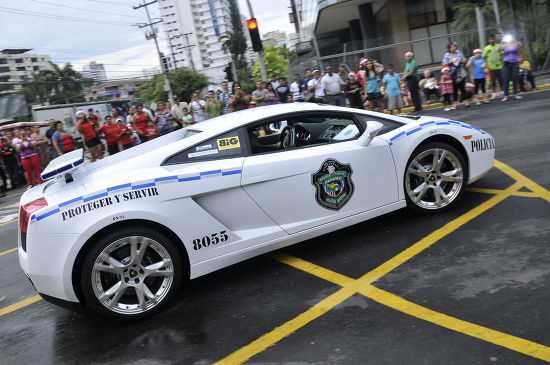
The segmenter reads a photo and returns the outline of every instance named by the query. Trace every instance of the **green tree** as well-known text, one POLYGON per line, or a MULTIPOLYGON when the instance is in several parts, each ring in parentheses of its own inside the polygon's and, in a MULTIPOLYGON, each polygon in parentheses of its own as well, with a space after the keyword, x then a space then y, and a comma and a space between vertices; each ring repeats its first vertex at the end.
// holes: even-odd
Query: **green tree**
MULTIPOLYGON (((295 51, 289 51, 286 46, 280 47, 273 45, 264 46, 264 59, 267 75, 269 76, 273 74, 286 78, 288 75, 288 71, 289 61, 294 59, 297 57, 295 51)), ((256 60, 252 68, 252 74, 256 80, 260 80, 261 76, 259 60, 256 60)))
MULTIPOLYGON (((234 65, 238 70, 247 68, 247 65, 245 55, 247 48, 246 39, 243 30, 243 25, 236 0, 229 0, 229 4, 231 27, 231 31, 227 31, 218 38, 222 43, 222 50, 226 53, 230 54, 234 65)), ((236 76, 241 80, 240 74, 236 76)))
POLYGON ((67 63, 62 67, 56 64, 50 62, 53 70, 46 70, 43 72, 51 86, 52 94, 49 101, 54 104, 63 102, 67 104, 77 102, 81 102, 85 101, 83 91, 84 87, 89 86, 92 84, 91 80, 83 77, 79 72, 75 71, 70 63, 67 63))
MULTIPOLYGON (((520 38, 523 42, 525 46, 524 52, 526 53, 528 59, 535 65, 544 65, 543 68, 550 66, 550 27, 548 27, 548 19, 544 18, 536 21, 524 22, 524 21, 513 24, 504 25, 502 30, 505 33, 511 32, 520 38)), ((517 21, 520 19, 532 18, 542 14, 546 14, 550 13, 550 0, 498 0, 498 6, 502 23, 517 21)), ((475 9, 475 4, 468 0, 456 1, 453 7, 454 19, 451 25, 451 32, 457 32, 471 30, 477 28, 475 9)), ((475 47, 479 46, 478 36, 476 32, 471 34, 458 36, 456 39, 459 43, 459 47, 468 54, 475 47)), ((496 26, 496 21, 492 5, 492 1, 487 1, 482 9, 486 26, 496 26)), ((492 33, 494 31, 489 31, 488 34, 492 33)))
MULTIPOLYGON (((188 68, 179 68, 169 72, 168 77, 174 94, 178 96, 184 101, 190 101, 192 92, 202 89, 208 85, 208 79, 205 75, 188 68)), ((166 91, 164 91, 164 79, 162 75, 155 75, 152 80, 142 85, 137 93, 138 97, 146 103, 162 101, 168 99, 168 95, 166 91)))

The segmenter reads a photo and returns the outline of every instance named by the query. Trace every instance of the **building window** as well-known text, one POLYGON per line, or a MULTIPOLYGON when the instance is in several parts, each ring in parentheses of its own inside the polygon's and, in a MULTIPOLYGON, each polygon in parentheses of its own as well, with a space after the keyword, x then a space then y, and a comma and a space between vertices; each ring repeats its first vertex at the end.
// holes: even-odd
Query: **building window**
POLYGON ((33 70, 36 71, 38 71, 39 70, 39 66, 33 66, 33 70))
POLYGON ((0 58, 0 64, 7 64, 7 59, 5 58, 0 58))
POLYGON ((0 72, 7 72, 11 71, 9 69, 9 67, 0 67, 0 72))
POLYGON ((31 62, 38 62, 38 59, 36 57, 32 57, 34 58, 31 58, 31 62))
POLYGON ((15 59, 15 62, 18 63, 23 63, 23 59, 15 59))
POLYGON ((16 70, 19 71, 25 71, 25 67, 23 66, 19 66, 21 67, 16 67, 16 70))

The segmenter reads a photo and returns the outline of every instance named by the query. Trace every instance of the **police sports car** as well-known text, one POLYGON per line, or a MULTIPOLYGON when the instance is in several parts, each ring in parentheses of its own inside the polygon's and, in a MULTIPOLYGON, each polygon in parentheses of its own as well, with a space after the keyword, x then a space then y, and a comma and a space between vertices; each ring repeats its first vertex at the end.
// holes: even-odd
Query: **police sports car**
POLYGON ((257 255, 308 239, 408 206, 416 211, 431 213, 448 209, 459 199, 466 185, 477 180, 493 166, 494 139, 483 130, 465 123, 434 117, 407 118, 352 109, 307 103, 295 103, 262 107, 229 114, 187 127, 91 164, 84 164, 82 150, 71 152, 52 161, 42 174, 46 182, 27 191, 21 198, 19 248, 20 264, 40 295, 47 300, 62 305, 81 303, 105 316, 118 319, 139 319, 158 312, 175 293, 183 280, 192 279, 257 255))

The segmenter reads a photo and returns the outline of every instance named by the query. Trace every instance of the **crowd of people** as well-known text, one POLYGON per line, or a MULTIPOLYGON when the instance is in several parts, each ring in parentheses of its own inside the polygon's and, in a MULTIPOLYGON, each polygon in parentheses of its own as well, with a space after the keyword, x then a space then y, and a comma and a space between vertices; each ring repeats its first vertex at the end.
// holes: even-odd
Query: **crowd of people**
MULTIPOLYGON (((442 59, 441 68, 431 68, 420 72, 412 51, 404 54, 404 68, 400 75, 393 64, 384 65, 374 58, 361 58, 355 71, 344 64, 340 64, 336 73, 331 66, 326 66, 324 71, 306 69, 303 75, 293 74, 293 82, 288 85, 286 77, 271 76, 270 81, 256 81, 256 89, 250 93, 245 92, 238 82, 229 83, 225 80, 217 90, 209 90, 204 99, 199 92, 194 92, 188 103, 176 96, 172 102, 162 101, 156 103, 156 110, 151 110, 139 103, 126 110, 113 108, 110 115, 100 115, 92 109, 80 110, 76 113, 76 127, 88 152, 90 162, 103 158, 106 153, 111 155, 184 127, 225 114, 250 108, 281 103, 300 102, 328 103, 333 105, 400 114, 402 107, 412 106, 416 112, 422 110, 422 105, 434 101, 443 101, 446 111, 456 109, 460 101, 467 108, 472 98, 477 106, 489 102, 502 94, 501 101, 506 102, 511 96, 521 100, 519 93, 525 91, 528 81, 532 89, 536 87, 530 64, 521 53, 522 44, 509 36, 502 38, 500 34, 488 36, 488 46, 474 49, 468 57, 459 50, 456 42, 450 42, 442 59)), ((51 120, 47 130, 43 135, 38 127, 5 132, 0 138, 1 153, 0 174, 3 183, 0 189, 0 195, 5 193, 8 177, 12 188, 41 183, 40 173, 50 160, 75 149, 75 137, 65 131, 64 124, 60 121, 51 120)))

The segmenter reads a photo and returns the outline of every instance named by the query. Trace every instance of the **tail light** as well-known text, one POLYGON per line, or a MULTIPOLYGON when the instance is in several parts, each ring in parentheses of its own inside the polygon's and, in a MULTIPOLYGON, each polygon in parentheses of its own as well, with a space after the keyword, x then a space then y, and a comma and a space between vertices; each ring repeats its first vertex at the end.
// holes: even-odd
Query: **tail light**
POLYGON ((20 207, 19 222, 19 228, 22 233, 27 233, 28 223, 33 213, 38 210, 48 205, 46 200, 43 198, 39 198, 24 205, 20 207))

